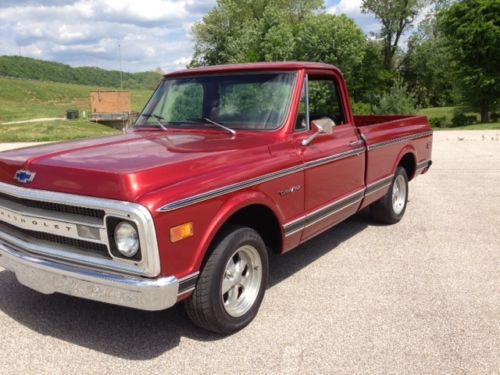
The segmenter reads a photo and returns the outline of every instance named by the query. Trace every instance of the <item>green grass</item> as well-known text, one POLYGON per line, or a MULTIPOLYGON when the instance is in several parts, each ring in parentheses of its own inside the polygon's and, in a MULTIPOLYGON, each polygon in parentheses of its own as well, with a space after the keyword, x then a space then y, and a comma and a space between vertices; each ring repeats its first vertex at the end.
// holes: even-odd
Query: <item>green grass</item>
POLYGON ((435 117, 445 117, 446 119, 447 124, 451 124, 451 121, 454 115, 455 107, 433 107, 431 108, 423 108, 418 111, 418 114, 422 115, 426 115, 428 118, 435 117))
MULTIPOLYGON (((47 82, 4 78, 0 78, 0 122, 5 122, 43 117, 64 117, 67 109, 74 109, 85 110, 88 114, 90 107, 90 92, 98 89, 107 90, 114 90, 110 88, 47 82)), ((132 111, 140 111, 153 91, 147 90, 132 90, 132 111)))
POLYGON ((434 128, 434 130, 441 130, 445 131, 452 130, 493 130, 500 129, 500 123, 487 123, 483 124, 476 124, 458 127, 442 128, 434 128))
MULTIPOLYGON (((434 130, 487 130, 500 129, 500 123, 482 123, 463 126, 456 127, 452 127, 452 119, 454 116, 456 107, 435 107, 433 108, 423 108, 418 111, 418 114, 425 115, 429 118, 445 118, 445 127, 441 128, 435 127, 434 130)), ((477 113, 469 112, 465 115, 472 116, 476 116, 477 119, 479 119, 479 114, 477 113)))
POLYGON ((69 140, 96 137, 117 134, 121 132, 105 125, 98 124, 84 120, 63 120, 61 121, 39 122, 22 124, 0 125, 0 142, 23 142, 46 141, 54 141, 69 140))
MULTIPOLYGON (((107 126, 93 123, 82 119, 75 121, 56 121, 5 125, 1 123, 14 121, 27 120, 35 118, 64 117, 67 109, 76 109, 86 112, 88 116, 90 110, 90 92, 99 89, 105 90, 109 88, 16 79, 0 78, 0 138, 0 142, 64 140, 85 138, 119 133, 118 131, 107 126)), ((132 90, 132 110, 140 112, 152 93, 150 90, 132 90)))

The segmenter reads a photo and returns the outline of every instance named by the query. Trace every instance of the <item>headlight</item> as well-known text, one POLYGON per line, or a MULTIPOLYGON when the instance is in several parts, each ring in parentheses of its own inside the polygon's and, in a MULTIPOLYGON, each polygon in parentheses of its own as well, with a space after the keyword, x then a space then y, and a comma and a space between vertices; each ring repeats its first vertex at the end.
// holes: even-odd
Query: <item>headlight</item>
POLYGON ((137 231, 135 227, 131 224, 127 222, 121 222, 116 225, 114 233, 114 238, 117 250, 125 257, 130 258, 136 255, 139 249, 139 240, 137 231))

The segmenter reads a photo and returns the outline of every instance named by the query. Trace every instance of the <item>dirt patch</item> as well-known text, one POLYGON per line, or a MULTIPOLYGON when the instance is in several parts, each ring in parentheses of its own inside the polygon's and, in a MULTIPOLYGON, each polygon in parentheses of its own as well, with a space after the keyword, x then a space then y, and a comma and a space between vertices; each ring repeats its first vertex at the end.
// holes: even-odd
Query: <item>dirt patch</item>
POLYGON ((2 125, 20 124, 25 123, 43 122, 58 121, 56 120, 62 121, 66 121, 67 119, 63 117, 54 117, 50 118, 37 118, 28 120, 24 120, 7 122, 0 123, 2 125))

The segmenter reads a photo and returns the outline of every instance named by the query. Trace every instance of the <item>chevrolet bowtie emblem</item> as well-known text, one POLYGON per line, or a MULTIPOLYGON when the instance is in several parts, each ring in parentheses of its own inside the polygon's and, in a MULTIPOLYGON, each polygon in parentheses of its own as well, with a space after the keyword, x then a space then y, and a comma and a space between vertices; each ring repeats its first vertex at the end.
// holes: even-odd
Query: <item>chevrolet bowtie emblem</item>
POLYGON ((34 180, 36 173, 25 170, 20 170, 16 171, 14 178, 19 182, 24 184, 25 183, 31 182, 34 180))

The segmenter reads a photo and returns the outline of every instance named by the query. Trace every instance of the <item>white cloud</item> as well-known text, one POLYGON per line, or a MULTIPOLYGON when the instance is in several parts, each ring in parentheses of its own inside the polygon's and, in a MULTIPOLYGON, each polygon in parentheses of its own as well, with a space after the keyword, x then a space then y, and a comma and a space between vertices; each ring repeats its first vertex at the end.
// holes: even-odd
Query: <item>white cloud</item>
POLYGON ((361 8, 362 0, 339 0, 341 1, 337 4, 328 8, 327 12, 331 14, 340 15, 344 14, 353 19, 360 28, 367 34, 376 33, 380 28, 380 23, 376 20, 374 16, 370 14, 362 13, 361 8))
MULTIPOLYGON (((363 13, 361 10, 362 0, 340 0, 337 4, 332 6, 327 9, 328 13, 339 15, 344 14, 353 19, 360 28, 368 35, 370 39, 375 39, 377 34, 381 28, 381 23, 371 14, 363 13)), ((433 9, 433 5, 429 5, 421 10, 414 22, 413 28, 408 28, 401 38, 399 45, 400 47, 405 48, 407 40, 411 33, 411 30, 415 29, 420 23, 429 13, 433 9)))
POLYGON ((118 45, 121 46, 123 70, 142 71, 160 67, 166 71, 177 69, 192 53, 192 42, 189 34, 191 25, 198 20, 215 4, 215 0, 144 0, 140 2, 136 0, 76 0, 72 1, 56 0, 2 0, 0 4, 0 54, 18 54, 20 50, 22 55, 57 61, 77 66, 90 65, 111 69, 118 69, 119 63, 118 45))
POLYGON ((191 57, 190 56, 186 56, 175 60, 173 63, 178 69, 184 69, 190 62, 191 61, 191 57))

